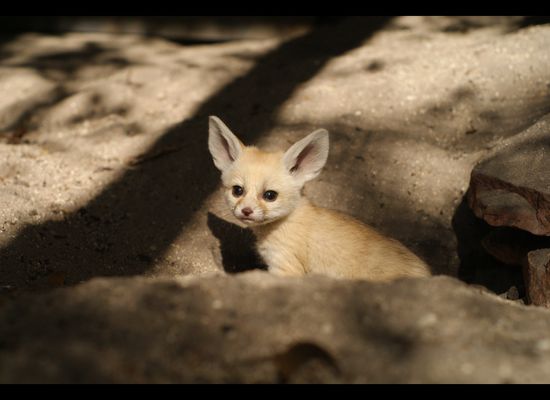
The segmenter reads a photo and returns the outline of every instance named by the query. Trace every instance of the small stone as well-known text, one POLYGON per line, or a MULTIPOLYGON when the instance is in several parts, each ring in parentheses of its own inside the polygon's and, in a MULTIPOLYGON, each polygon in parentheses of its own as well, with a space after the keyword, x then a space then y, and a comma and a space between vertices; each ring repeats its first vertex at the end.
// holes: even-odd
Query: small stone
POLYGON ((507 299, 512 300, 518 300, 520 296, 519 297, 519 292, 517 288, 518 287, 513 286, 509 288, 506 294, 507 299))

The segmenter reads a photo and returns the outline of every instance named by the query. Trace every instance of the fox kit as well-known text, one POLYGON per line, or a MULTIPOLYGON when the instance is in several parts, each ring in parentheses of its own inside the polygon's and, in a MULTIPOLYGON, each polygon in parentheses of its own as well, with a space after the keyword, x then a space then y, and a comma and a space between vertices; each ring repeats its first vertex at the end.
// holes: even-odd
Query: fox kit
POLYGON ((359 221, 338 212, 313 205, 301 194, 304 184, 318 176, 327 160, 329 145, 328 132, 322 129, 314 132, 292 145, 286 152, 265 152, 253 146, 245 146, 218 117, 210 116, 209 121, 209 149, 216 167, 220 170, 226 198, 234 216, 251 228, 257 239, 257 250, 268 266, 268 270, 274 274, 298 276, 310 273, 318 273, 341 278, 360 278, 377 281, 385 281, 401 277, 420 277, 431 275, 428 266, 399 242, 384 236, 359 221))

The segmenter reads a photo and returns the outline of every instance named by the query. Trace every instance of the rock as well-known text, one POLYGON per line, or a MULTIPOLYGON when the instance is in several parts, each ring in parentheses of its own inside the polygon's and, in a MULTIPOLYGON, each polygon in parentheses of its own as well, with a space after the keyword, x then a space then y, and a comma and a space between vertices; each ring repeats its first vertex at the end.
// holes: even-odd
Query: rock
POLYGON ((546 272, 547 250, 550 246, 550 180, 550 176, 547 172, 550 168, 550 117, 546 116, 525 131, 505 141, 493 149, 489 155, 473 169, 467 199, 469 205, 477 217, 484 219, 488 224, 499 227, 490 231, 482 240, 482 247, 496 259, 506 264, 523 266, 523 278, 528 301, 533 305, 550 306, 549 279, 546 272))
POLYGON ((387 284, 358 281, 333 280, 319 275, 299 279, 278 277, 259 271, 239 274, 178 278, 97 278, 77 286, 53 290, 47 293, 22 296, 5 302, 0 307, 0 383, 28 382, 223 383, 327 382, 364 383, 550 383, 550 312, 546 309, 521 306, 470 287, 454 278, 404 279, 387 284))
POLYGON ((519 300, 520 296, 517 287, 513 286, 508 290, 507 295, 507 299, 512 300, 519 300))
POLYGON ((550 117, 545 117, 531 128, 507 141, 503 146, 499 146, 491 155, 476 166, 471 173, 470 188, 468 194, 468 201, 477 216, 494 226, 510 226, 519 228, 537 235, 550 235, 550 173, 550 117))
POLYGON ((526 264, 524 268, 528 299, 532 304, 541 306, 550 307, 550 249, 540 249, 528 253, 526 264))

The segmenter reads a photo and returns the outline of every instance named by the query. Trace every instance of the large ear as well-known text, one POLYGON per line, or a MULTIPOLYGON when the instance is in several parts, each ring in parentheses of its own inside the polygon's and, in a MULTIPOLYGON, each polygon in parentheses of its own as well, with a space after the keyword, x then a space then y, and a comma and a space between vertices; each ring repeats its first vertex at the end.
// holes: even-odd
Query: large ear
POLYGON ((229 167, 240 155, 244 146, 242 143, 218 117, 214 116, 209 116, 209 131, 208 146, 215 165, 219 170, 223 171, 229 167))
POLYGON ((283 163, 292 176, 305 182, 315 178, 321 171, 327 160, 329 148, 329 142, 328 131, 321 129, 310 134, 293 145, 287 150, 283 157, 283 163))

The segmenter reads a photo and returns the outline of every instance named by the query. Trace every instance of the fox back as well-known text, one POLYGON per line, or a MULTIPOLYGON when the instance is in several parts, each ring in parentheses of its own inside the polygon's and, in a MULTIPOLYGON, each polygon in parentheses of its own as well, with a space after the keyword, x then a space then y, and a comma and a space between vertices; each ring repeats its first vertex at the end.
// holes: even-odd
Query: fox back
POLYGON ((294 144, 285 152, 265 152, 253 146, 245 146, 219 118, 212 116, 209 120, 209 148, 216 166, 221 171, 225 199, 233 215, 253 230, 257 240, 257 250, 268 266, 269 271, 276 274, 297 276, 312 273, 318 273, 341 278, 359 278, 382 281, 409 276, 430 276, 430 271, 427 265, 398 241, 385 237, 370 227, 344 214, 316 206, 303 196, 302 191, 304 184, 318 176, 327 160, 329 147, 328 132, 323 129, 315 131, 294 144))

